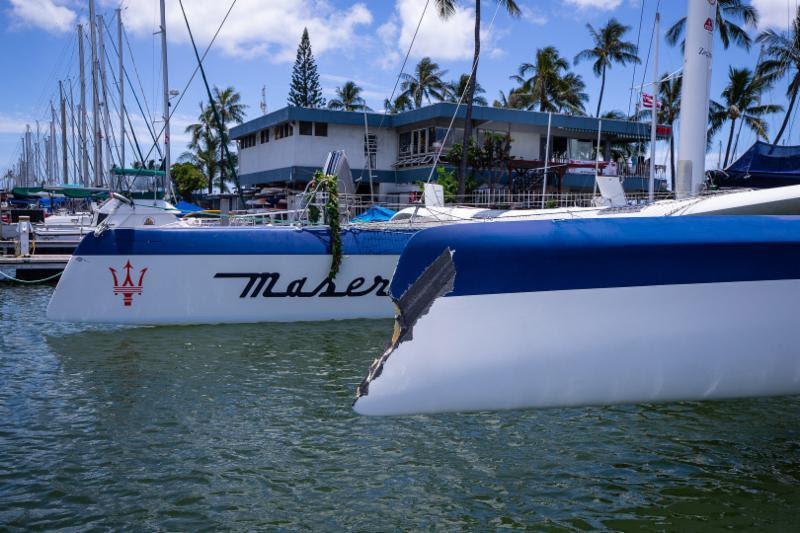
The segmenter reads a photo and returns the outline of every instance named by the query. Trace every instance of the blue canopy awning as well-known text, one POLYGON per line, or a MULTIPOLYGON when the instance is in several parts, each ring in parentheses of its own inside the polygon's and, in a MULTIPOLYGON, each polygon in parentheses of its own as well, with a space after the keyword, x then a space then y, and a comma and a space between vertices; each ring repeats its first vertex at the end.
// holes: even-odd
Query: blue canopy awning
POLYGON ((356 222, 360 223, 367 222, 380 222, 389 221, 397 212, 378 205, 374 205, 366 211, 352 220, 352 222, 356 222))

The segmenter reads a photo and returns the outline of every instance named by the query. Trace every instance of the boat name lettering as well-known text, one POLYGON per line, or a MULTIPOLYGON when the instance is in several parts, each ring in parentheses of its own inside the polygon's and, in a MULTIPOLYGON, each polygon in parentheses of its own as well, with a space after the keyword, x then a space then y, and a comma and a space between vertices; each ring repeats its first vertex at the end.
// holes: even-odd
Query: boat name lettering
POLYGON ((316 297, 360 297, 372 294, 379 296, 389 296, 387 289, 391 281, 378 275, 369 284, 364 277, 358 277, 349 282, 342 290, 338 290, 337 285, 334 281, 327 278, 315 286, 307 286, 308 281, 307 277, 291 280, 284 291, 274 290, 281 277, 280 273, 216 273, 214 279, 243 279, 247 281, 239 297, 244 298, 248 297, 255 298, 259 296, 276 298, 295 297, 305 298, 316 297))

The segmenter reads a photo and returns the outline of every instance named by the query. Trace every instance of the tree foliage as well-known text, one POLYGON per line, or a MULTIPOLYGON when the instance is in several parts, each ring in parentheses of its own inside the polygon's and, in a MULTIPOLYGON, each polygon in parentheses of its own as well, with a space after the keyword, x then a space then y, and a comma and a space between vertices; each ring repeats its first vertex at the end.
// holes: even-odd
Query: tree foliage
POLYGON ((290 90, 288 98, 288 105, 309 108, 320 108, 325 107, 325 98, 323 97, 315 58, 312 52, 308 31, 305 27, 298 48, 295 63, 293 67, 290 90))
POLYGON ((194 191, 200 190, 206 187, 207 183, 206 177, 203 174, 193 163, 186 162, 178 163, 171 166, 170 174, 175 188, 181 198, 192 203, 194 191))

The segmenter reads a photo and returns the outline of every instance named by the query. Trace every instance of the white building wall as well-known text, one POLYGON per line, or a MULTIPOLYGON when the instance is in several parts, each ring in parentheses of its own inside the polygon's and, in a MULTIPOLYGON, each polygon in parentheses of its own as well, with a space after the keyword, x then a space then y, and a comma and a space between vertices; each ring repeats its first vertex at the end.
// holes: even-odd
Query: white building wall
MULTIPOLYGON (((260 135, 256 133, 257 143, 254 147, 239 149, 240 173, 245 174, 267 171, 294 166, 321 167, 328 153, 334 150, 345 150, 350 166, 355 173, 366 167, 364 153, 364 127, 343 125, 328 124, 328 136, 308 136, 299 134, 299 126, 295 122, 293 136, 275 140, 274 135, 274 128, 271 128, 269 143, 260 143, 260 135)), ((397 135, 392 131, 382 127, 381 130, 370 129, 370 133, 377 135, 377 170, 391 170, 391 166, 397 158, 397 135)))
POLYGON ((540 154, 540 144, 543 136, 539 132, 519 131, 514 131, 512 128, 511 135, 512 139, 511 152, 512 157, 528 160, 537 159, 541 159, 540 154))

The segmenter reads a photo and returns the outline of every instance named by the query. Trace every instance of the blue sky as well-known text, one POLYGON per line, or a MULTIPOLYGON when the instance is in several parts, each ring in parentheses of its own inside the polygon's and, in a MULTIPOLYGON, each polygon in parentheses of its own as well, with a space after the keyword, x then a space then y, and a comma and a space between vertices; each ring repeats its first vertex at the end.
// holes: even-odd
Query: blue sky
MULTIPOLYGON (((260 115, 261 86, 266 86, 268 109, 284 107, 296 48, 304 26, 308 26, 326 96, 330 98, 335 87, 352 78, 363 88, 369 105, 378 110, 391 91, 425 0, 238 0, 205 63, 211 84, 236 87, 241 93, 250 118, 260 115)), ((1 0, 0 11, 0 43, 3 78, 0 88, 0 174, 15 161, 25 123, 49 119, 49 100, 57 95, 59 79, 74 83, 77 77, 75 24, 87 18, 88 2, 73 0, 1 0)), ((615 17, 632 28, 628 38, 635 42, 643 1, 644 17, 639 54, 644 58, 649 46, 657 0, 518 0, 524 15, 514 20, 501 11, 489 29, 496 2, 483 0, 484 43, 478 78, 490 101, 513 86, 509 78, 523 61, 532 61, 535 49, 553 44, 570 60, 581 50, 592 45, 585 24, 590 23, 596 27, 615 17)), ((424 55, 430 56, 447 70, 450 80, 469 70, 472 49, 472 1, 461 1, 464 6, 445 24, 429 9, 411 54, 410 65, 424 55)), ((152 115, 160 115, 160 60, 157 30, 158 0, 127 0, 122 4, 139 77, 152 115)), ((167 0, 169 47, 170 87, 183 92, 195 62, 176 0, 167 0)), ((230 4, 227 0, 186 0, 185 5, 199 46, 206 47, 230 4)), ((188 88, 174 115, 173 152, 179 154, 185 149, 184 127, 194 119, 205 92, 198 77, 188 88)), ((716 98, 723 87, 729 65, 754 67, 759 50, 724 49, 716 42, 712 97, 716 98)), ((633 68, 616 66, 610 71, 603 109, 628 111, 633 68)), ((794 9, 798 0, 752 0, 762 12, 762 27, 786 28, 787 9, 794 9)), ((664 0, 660 2, 664 30, 686 12, 686 0, 664 0)), ((673 72, 682 66, 680 50, 661 43, 660 70, 673 72)), ((573 68, 584 77, 591 98, 587 110, 594 111, 600 83, 586 63, 573 68)), ((113 24, 113 14, 118 2, 99 0, 97 11, 113 24)), ((766 96, 771 103, 786 105, 785 86, 781 83, 766 96)), ((800 125, 792 128, 790 142, 800 145, 800 125)), ((740 149, 753 141, 752 134, 743 134, 740 149)), ((781 115, 771 119, 771 131, 776 132, 781 115)), ((641 83, 643 67, 637 67, 636 84, 641 83)), ((135 106, 128 91, 128 108, 135 106)), ((135 65, 127 61, 129 72, 135 65)))

